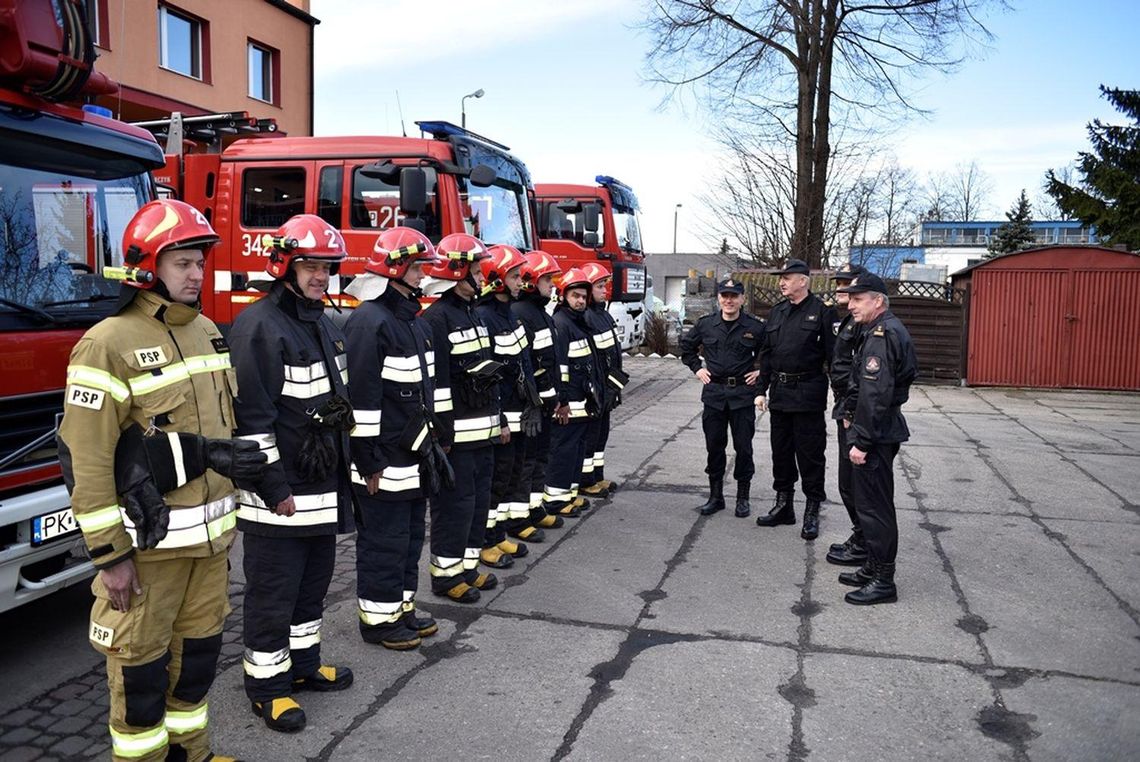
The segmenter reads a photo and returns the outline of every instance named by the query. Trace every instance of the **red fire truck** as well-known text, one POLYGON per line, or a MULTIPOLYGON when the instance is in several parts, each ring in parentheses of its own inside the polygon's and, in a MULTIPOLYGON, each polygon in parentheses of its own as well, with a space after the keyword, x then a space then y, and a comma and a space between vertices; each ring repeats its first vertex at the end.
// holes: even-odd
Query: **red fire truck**
POLYGON ((510 154, 508 147, 446 122, 416 122, 425 137, 272 137, 272 124, 240 112, 137 123, 167 142, 167 166, 155 178, 179 197, 203 211, 223 240, 207 262, 207 282, 213 284, 212 293, 203 293, 204 311, 216 322, 227 325, 244 306, 258 298, 266 280, 263 238, 296 213, 315 213, 343 232, 350 256, 329 288, 334 300, 351 307, 356 301, 341 292, 351 277, 362 272, 379 230, 400 224, 417 226, 434 241, 452 232, 468 232, 489 243, 506 243, 527 251, 534 248, 535 236, 531 213, 533 186, 526 165, 510 154), (240 137, 242 131, 269 132, 269 137, 240 137), (190 145, 207 151, 185 152, 179 147, 190 145), (225 134, 240 136, 224 145, 225 134))
POLYGON ((644 337, 647 282, 638 216, 639 207, 636 196, 630 187, 609 176, 600 175, 595 178, 597 186, 541 183, 535 185, 539 248, 557 257, 564 269, 593 261, 600 262, 613 273, 609 311, 617 323, 623 349, 639 346, 644 337))
POLYGON ((56 425, 62 413, 66 366, 71 348, 86 329, 110 313, 117 300, 120 282, 104 277, 106 269, 123 265, 121 243, 124 227, 136 210, 155 196, 150 172, 164 164, 161 150, 149 133, 98 114, 96 108, 65 105, 89 96, 116 92, 117 85, 92 69, 95 54, 83 13, 84 3, 67 0, 0 0, 0 355, 0 612, 86 578, 92 573, 62 480, 55 442, 56 425))

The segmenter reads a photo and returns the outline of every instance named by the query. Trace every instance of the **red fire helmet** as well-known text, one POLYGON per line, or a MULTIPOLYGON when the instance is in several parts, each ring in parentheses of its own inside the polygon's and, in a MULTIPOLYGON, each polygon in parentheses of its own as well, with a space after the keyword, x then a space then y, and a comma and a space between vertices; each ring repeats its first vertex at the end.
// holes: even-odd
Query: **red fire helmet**
POLYGON ((306 260, 327 262, 331 264, 331 274, 337 274, 339 263, 347 257, 347 251, 344 239, 339 231, 319 216, 301 213, 290 218, 271 236, 265 236, 265 247, 271 251, 265 272, 278 279, 283 278, 288 272, 293 262, 306 260))
POLYGON ((595 262, 588 262, 580 266, 590 284, 593 285, 607 278, 612 277, 612 273, 599 263, 595 262))
POLYGON ((445 236, 436 246, 438 262, 425 267, 425 274, 434 278, 456 281, 460 281, 467 277, 472 263, 479 262, 490 256, 487 247, 476 237, 466 234, 456 234, 445 236))
POLYGON ((393 227, 382 232, 376 240, 369 260, 364 269, 367 272, 395 279, 403 278, 412 263, 422 262, 425 267, 445 261, 437 253, 435 248, 426 235, 414 229, 406 227, 393 227))
POLYGON ((571 288, 579 287, 589 289, 591 284, 589 279, 583 268, 579 267, 574 267, 563 273, 559 283, 559 291, 563 294, 571 288))
POLYGON ((526 258, 517 248, 508 245, 498 244, 492 246, 488 249, 489 257, 481 261, 480 265, 486 285, 486 292, 502 293, 506 290, 504 279, 508 272, 526 264, 526 258))
POLYGON ((562 273, 561 267, 554 256, 540 250, 534 250, 526 255, 526 262, 522 269, 522 289, 530 291, 536 290, 539 279, 545 275, 557 276, 562 273))
POLYGON ((126 266, 126 277, 124 282, 137 288, 152 289, 157 282, 155 275, 158 258, 164 251, 177 248, 198 248, 206 255, 221 240, 203 214, 192 206, 182 201, 171 199, 150 201, 136 212, 125 228, 123 242, 124 261, 126 266))

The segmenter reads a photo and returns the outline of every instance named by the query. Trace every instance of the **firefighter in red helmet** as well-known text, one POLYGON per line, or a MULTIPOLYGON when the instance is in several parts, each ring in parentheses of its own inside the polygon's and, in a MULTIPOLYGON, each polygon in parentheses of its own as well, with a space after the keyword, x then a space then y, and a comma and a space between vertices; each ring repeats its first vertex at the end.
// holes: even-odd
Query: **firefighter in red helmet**
POLYGON ((439 627, 430 616, 417 616, 415 599, 418 583, 418 565, 424 541, 427 497, 448 483, 450 466, 439 442, 439 430, 433 413, 435 365, 430 326, 418 314, 424 267, 440 262, 433 245, 421 232, 405 227, 394 227, 379 234, 364 272, 351 285, 377 281, 346 323, 351 398, 356 424, 350 435, 353 489, 364 517, 357 531, 357 587, 359 627, 363 640, 396 650, 418 648, 422 638, 435 634, 439 627))
POLYGON ((67 372, 64 415, 59 434, 59 456, 75 515, 97 570, 89 637, 95 648, 106 655, 110 702, 109 719, 113 759, 161 760, 169 757, 202 761, 209 756, 207 693, 213 681, 227 606, 227 554, 235 535, 234 477, 255 477, 265 459, 252 445, 232 443, 236 386, 225 338, 198 310, 206 257, 219 239, 201 213, 182 201, 162 200, 145 204, 127 225, 123 242, 125 283, 116 313, 87 331, 73 349, 67 372))
POLYGON ((339 691, 352 685, 352 671, 323 664, 320 658, 323 602, 333 573, 337 534, 353 531, 348 434, 354 423, 347 385, 347 360, 344 335, 324 313, 324 300, 330 279, 346 256, 344 240, 338 231, 315 214, 290 217, 265 243, 270 252, 266 270, 275 280, 266 296, 241 312, 234 321, 230 337, 241 394, 235 409, 239 436, 257 443, 270 460, 265 477, 239 492, 238 527, 243 533, 246 584, 243 623, 245 687, 254 713, 271 729, 288 732, 304 728, 306 715, 292 695, 300 690, 339 691))
POLYGON ((502 366, 493 359, 488 330, 475 311, 475 300, 485 285, 479 263, 490 256, 483 243, 471 235, 453 234, 443 238, 436 246, 441 262, 426 268, 425 292, 440 297, 423 312, 423 317, 431 327, 435 362, 434 410, 441 424, 441 444, 447 448, 455 482, 430 497, 431 526, 429 570, 433 592, 460 603, 478 602, 481 591, 497 586, 495 574, 478 570, 488 516, 494 463, 493 444, 509 442, 510 430, 500 410, 499 383, 502 366))
POLYGON ((582 493, 591 497, 604 497, 616 490, 618 484, 605 478, 605 451, 609 436, 611 411, 621 402, 621 391, 630 379, 621 366, 623 354, 615 320, 607 311, 607 292, 612 280, 612 272, 598 262, 587 262, 582 268, 591 286, 586 313, 586 321, 592 334, 591 338, 603 378, 602 393, 604 400, 600 417, 592 423, 588 434, 583 466, 582 493))
POLYGON ((528 490, 528 524, 543 529, 562 527, 564 522, 561 517, 547 514, 543 508, 542 497, 550 449, 552 420, 557 404, 556 377, 559 371, 554 344, 554 320, 545 310, 552 298, 554 277, 561 274, 562 270, 555 258, 546 252, 536 250, 526 254, 526 262, 521 269, 522 283, 518 299, 512 305, 512 314, 520 320, 525 330, 530 353, 535 383, 542 409, 541 427, 536 435, 529 437, 520 483, 524 491, 528 490))
POLYGON ((519 294, 526 257, 517 249, 507 245, 496 245, 489 248, 490 257, 481 262, 486 294, 476 310, 490 335, 493 357, 504 366, 499 388, 500 404, 511 434, 509 442, 495 446, 490 508, 481 559, 487 565, 500 568, 511 565, 514 558, 524 557, 529 551, 521 540, 538 543, 544 541, 544 531, 529 522, 529 483, 524 484, 524 471, 528 450, 541 429, 542 407, 535 382, 529 343, 525 327, 511 309, 519 294))

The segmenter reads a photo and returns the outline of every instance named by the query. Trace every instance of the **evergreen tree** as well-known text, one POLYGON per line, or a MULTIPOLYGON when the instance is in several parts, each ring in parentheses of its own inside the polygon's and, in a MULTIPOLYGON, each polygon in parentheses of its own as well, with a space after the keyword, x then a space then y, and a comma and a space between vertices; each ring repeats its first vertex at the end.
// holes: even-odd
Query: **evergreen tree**
POLYGON ((1046 190, 1056 201, 1059 208, 1088 225, 1095 225, 1099 237, 1114 245, 1123 245, 1132 250, 1140 250, 1140 91, 1113 89, 1100 86, 1101 93, 1119 111, 1131 120, 1131 125, 1109 125, 1094 119, 1087 127, 1093 151, 1079 153, 1077 169, 1083 177, 1078 186, 1062 182, 1051 169, 1046 175, 1046 190))
POLYGON ((995 233, 990 243, 987 258, 1000 254, 1016 251, 1032 247, 1035 243, 1035 238, 1032 226, 1032 216, 1030 204, 1023 188, 1018 199, 1006 214, 1007 222, 1002 224, 995 233))

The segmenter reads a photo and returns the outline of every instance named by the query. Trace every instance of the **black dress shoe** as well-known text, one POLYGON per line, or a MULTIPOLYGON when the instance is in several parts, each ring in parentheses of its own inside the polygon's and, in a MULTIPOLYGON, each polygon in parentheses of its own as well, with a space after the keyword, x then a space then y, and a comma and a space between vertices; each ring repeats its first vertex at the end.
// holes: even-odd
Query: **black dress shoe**
POLYGON ((750 503, 749 499, 745 498, 738 498, 736 502, 735 511, 735 517, 745 518, 749 516, 751 512, 750 503))
POLYGON ((780 525, 791 525, 796 523, 793 500, 793 493, 787 492, 778 492, 773 506, 768 514, 758 517, 756 521, 757 525, 768 527, 780 525))
POLYGON ((896 602, 898 598, 896 586, 893 582, 876 577, 861 588, 847 593, 844 598, 846 602, 856 605, 871 605, 896 602))

